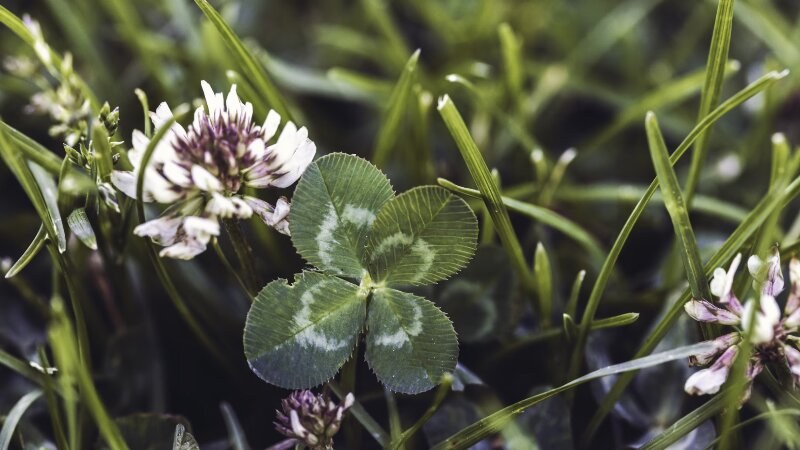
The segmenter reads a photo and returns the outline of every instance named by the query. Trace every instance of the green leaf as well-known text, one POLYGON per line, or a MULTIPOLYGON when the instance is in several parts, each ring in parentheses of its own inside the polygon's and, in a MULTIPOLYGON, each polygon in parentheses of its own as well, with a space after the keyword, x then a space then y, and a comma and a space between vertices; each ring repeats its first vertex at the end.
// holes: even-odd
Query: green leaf
POLYGON ((60 214, 57 201, 58 195, 58 189, 53 176, 40 166, 33 162, 28 162, 28 166, 33 177, 38 185, 46 210, 45 216, 52 224, 59 252, 65 252, 67 244, 63 221, 60 214))
POLYGON ((694 298, 711 298, 708 281, 705 276, 699 251, 682 193, 677 177, 671 165, 669 154, 654 113, 649 112, 646 117, 646 128, 651 157, 654 165, 666 208, 672 221, 674 230, 680 241, 682 248, 681 254, 688 279, 694 298))
POLYGON ((251 369, 265 381, 287 389, 309 388, 330 380, 351 355, 366 318, 366 293, 353 284, 338 278, 315 272, 302 272, 291 286, 284 280, 277 280, 268 284, 256 297, 247 317, 244 334, 244 351, 251 369))
POLYGON ((422 186, 408 191, 389 201, 378 214, 369 237, 368 252, 369 269, 371 277, 378 283, 421 285, 434 283, 455 274, 467 264, 475 251, 477 240, 477 219, 464 200, 437 186, 422 186))
POLYGON ((15 429, 24 414, 29 408, 43 393, 41 390, 36 389, 24 395, 14 406, 4 419, 3 426, 0 430, 0 450, 7 450, 11 443, 15 429))
POLYGON ((84 208, 77 208, 71 212, 67 219, 68 226, 79 240, 87 247, 93 250, 97 250, 97 241, 96 236, 84 208))
POLYGON ((216 9, 206 0, 195 0, 195 2, 218 31, 231 52, 231 56, 237 63, 240 71, 253 85, 265 101, 285 119, 291 120, 291 115, 282 96, 269 77, 266 71, 222 17, 216 9))
POLYGON ((370 302, 367 323, 367 337, 366 360, 381 382, 393 391, 409 394, 415 394, 429 390, 438 384, 442 375, 454 371, 458 352, 458 343, 452 324, 445 314, 431 302, 421 297, 389 288, 374 289, 370 302))
POLYGON ((393 191, 388 179, 372 164, 361 158, 340 153, 334 153, 321 158, 309 166, 295 189, 289 220, 292 240, 299 254, 314 266, 332 273, 360 279, 367 271, 365 251, 368 233, 381 207, 393 197, 393 191))

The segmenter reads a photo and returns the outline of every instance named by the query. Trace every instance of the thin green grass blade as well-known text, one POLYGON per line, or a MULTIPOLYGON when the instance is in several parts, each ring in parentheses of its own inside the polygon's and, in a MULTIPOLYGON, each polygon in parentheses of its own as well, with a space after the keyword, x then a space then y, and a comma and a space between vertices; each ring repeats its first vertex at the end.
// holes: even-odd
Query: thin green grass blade
POLYGON ((248 443, 242 427, 232 407, 227 403, 223 402, 220 407, 228 433, 230 442, 233 450, 250 450, 250 447, 248 443))
POLYGON ((527 293, 532 294, 536 284, 525 260, 520 243, 514 231, 499 189, 495 183, 487 165, 456 107, 450 97, 446 95, 439 100, 437 108, 460 152, 492 218, 502 244, 508 253, 520 279, 527 293))
POLYGON ((719 393, 700 407, 685 415, 664 431, 645 444, 641 449, 644 450, 664 450, 670 447, 674 443, 704 422, 719 413, 725 406, 725 394, 727 390, 722 391, 724 392, 719 393))
MULTIPOLYGON (((549 209, 507 197, 501 196, 502 203, 510 210, 529 217, 563 233, 587 250, 590 256, 599 263, 604 260, 605 253, 598 242, 590 233, 574 222, 549 209)), ((481 198, 481 191, 460 186, 440 177, 438 184, 458 194, 475 198, 481 198)))
POLYGON ((12 278, 20 272, 31 262, 44 246, 47 240, 47 233, 43 225, 40 225, 36 235, 31 243, 20 257, 5 274, 5 278, 12 278))
POLYGON ((29 409, 32 404, 42 396, 43 392, 37 389, 26 394, 17 401, 5 418, 2 429, 0 429, 0 450, 8 450, 12 440, 14 432, 24 413, 29 409))
MULTIPOLYGON (((706 76, 701 97, 698 115, 698 122, 708 115, 710 111, 718 105, 724 80, 730 44, 734 11, 734 0, 719 0, 706 67, 706 76)), ((710 128, 697 137, 692 155, 692 160, 685 189, 686 204, 691 204, 699 179, 708 148, 710 133, 710 128)))
MULTIPOLYGON (((702 89, 705 81, 705 70, 699 70, 664 84, 634 103, 622 110, 610 125, 602 130, 598 135, 590 140, 586 147, 590 149, 594 149, 602 145, 632 124, 637 123, 648 110, 658 111, 685 100, 702 89)), ((725 73, 726 77, 738 73, 741 65, 738 61, 727 61, 725 73)))
POLYGON ((768 47, 770 48, 781 62, 793 70, 800 67, 800 44, 785 32, 777 22, 776 17, 767 15, 765 11, 769 4, 765 3, 756 5, 740 1, 735 4, 735 18, 768 47))
POLYGON ((550 327, 554 301, 553 296, 553 283, 551 267, 547 252, 541 242, 537 244, 534 256, 534 275, 537 282, 537 289, 538 307, 541 312, 540 323, 542 328, 546 328, 550 327))
POLYGON ((645 122, 651 157, 654 165, 666 208, 672 221, 674 230, 679 239, 682 248, 681 255, 687 275, 693 297, 699 299, 707 299, 711 298, 708 281, 705 276, 698 246, 688 214, 688 210, 685 203, 677 177, 671 165, 669 154, 654 113, 648 112, 645 122))
POLYGON ((239 66, 239 71, 249 80, 265 102, 286 120, 292 120, 292 115, 284 99, 277 88, 273 83, 263 67, 256 59, 215 8, 206 0, 195 0, 195 2, 221 35, 223 40, 232 52, 232 56, 239 66))
POLYGON ((521 52, 522 44, 508 23, 502 23, 498 28, 498 34, 501 46, 501 51, 503 58, 503 64, 506 87, 511 98, 516 99, 521 99, 523 75, 521 60, 521 52))
POLYGON ((394 88, 387 104, 382 125, 378 135, 374 151, 373 162, 378 168, 384 168, 390 156, 390 152, 394 147, 398 141, 398 134, 400 131, 400 126, 407 110, 411 98, 412 86, 415 80, 420 50, 417 50, 411 55, 404 68, 397 83, 394 88))
POLYGON ((0 120, 0 127, 9 137, 11 141, 16 144, 18 148, 25 158, 41 166, 54 175, 58 175, 61 169, 62 159, 31 138, 4 122, 0 120))
POLYGON ((444 441, 434 446, 432 450, 457 449, 464 449, 493 434, 497 433, 515 417, 537 404, 554 396, 590 381, 608 376, 635 371, 672 361, 686 358, 690 355, 711 348, 713 344, 706 342, 677 348, 656 354, 599 369, 556 388, 544 392, 517 402, 478 421, 456 433, 444 441))
MULTIPOLYGON (((565 186, 558 189, 555 194, 556 199, 565 202, 574 203, 616 201, 635 204, 645 193, 647 188, 643 186, 610 184, 591 184, 578 186, 565 186)), ((737 224, 741 223, 749 211, 739 206, 714 197, 696 194, 690 209, 694 212, 702 213, 737 224)), ((663 196, 658 192, 653 195, 652 201, 663 203, 663 196)), ((509 188, 507 195, 514 196, 509 188)))

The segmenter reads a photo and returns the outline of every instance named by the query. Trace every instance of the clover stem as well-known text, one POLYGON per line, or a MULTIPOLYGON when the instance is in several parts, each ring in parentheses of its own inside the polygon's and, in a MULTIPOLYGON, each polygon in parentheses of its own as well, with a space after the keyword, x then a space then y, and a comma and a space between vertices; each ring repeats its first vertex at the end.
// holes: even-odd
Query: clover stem
POLYGON ((252 250, 245 237, 240 224, 236 221, 229 219, 223 221, 226 231, 239 261, 239 268, 242 273, 242 278, 252 301, 252 297, 258 292, 259 280, 255 270, 255 261, 252 250))

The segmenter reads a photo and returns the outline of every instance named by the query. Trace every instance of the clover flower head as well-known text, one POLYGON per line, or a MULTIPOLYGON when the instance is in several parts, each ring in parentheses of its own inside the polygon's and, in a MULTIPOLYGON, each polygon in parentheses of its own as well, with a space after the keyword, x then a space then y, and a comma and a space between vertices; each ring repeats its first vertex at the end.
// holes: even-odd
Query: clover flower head
POLYGON ((343 404, 337 405, 325 395, 316 395, 308 390, 294 392, 287 398, 282 401, 282 411, 276 411, 277 415, 276 428, 280 433, 314 450, 327 450, 333 448, 333 438, 340 428, 345 413, 354 404, 354 397, 352 393, 346 396, 343 404))
MULTIPOLYGON (((281 233, 288 234, 289 201, 282 197, 273 205, 255 197, 241 194, 243 185, 259 189, 271 187, 285 188, 297 181, 310 163, 316 151, 305 127, 298 128, 289 120, 277 136, 281 118, 275 111, 270 111, 262 125, 253 123, 253 105, 240 101, 234 84, 226 97, 216 92, 203 80, 202 86, 208 110, 201 106, 195 111, 193 123, 187 129, 177 123, 171 124, 163 139, 157 143, 149 164, 143 168, 142 159, 151 139, 136 129, 132 136, 133 149, 127 154, 134 171, 117 171, 112 174, 112 181, 116 187, 130 197, 136 198, 136 180, 142 169, 144 179, 143 200, 172 205, 162 217, 138 226, 134 231, 138 235, 151 237, 156 243, 166 246, 160 256, 189 259, 204 251, 210 239, 219 234, 219 219, 248 219, 254 214, 281 233)), ((157 129, 166 126, 174 117, 167 103, 163 103, 149 116, 157 129)))
POLYGON ((734 361, 741 350, 741 342, 748 335, 750 339, 751 353, 748 357, 746 376, 748 381, 742 402, 749 398, 753 380, 763 369, 767 363, 785 364, 791 373, 795 383, 800 385, 800 351, 795 346, 797 330, 800 325, 800 261, 793 258, 789 265, 789 271, 791 288, 782 313, 776 297, 784 290, 784 280, 780 264, 780 255, 776 249, 765 261, 756 256, 749 257, 747 264, 759 300, 749 299, 743 306, 733 291, 733 283, 742 255, 735 256, 729 269, 718 268, 714 271, 710 286, 711 293, 718 298, 718 305, 707 299, 692 299, 684 305, 685 312, 697 321, 735 327, 736 331, 723 335, 711 341, 714 345, 710 350, 689 357, 690 365, 710 366, 695 373, 686 380, 685 389, 686 393, 698 395, 717 393, 727 378, 734 361))

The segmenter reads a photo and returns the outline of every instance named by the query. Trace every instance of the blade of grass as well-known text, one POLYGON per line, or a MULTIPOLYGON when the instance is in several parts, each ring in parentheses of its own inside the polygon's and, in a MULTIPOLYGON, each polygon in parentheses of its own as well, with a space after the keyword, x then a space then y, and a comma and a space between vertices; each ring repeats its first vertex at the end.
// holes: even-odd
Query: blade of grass
POLYGON ((62 159, 31 138, 4 122, 0 120, 0 127, 9 137, 12 142, 16 144, 18 148, 25 158, 41 166, 54 175, 58 175, 61 169, 62 159))
MULTIPOLYGON (((636 203, 646 193, 646 188, 642 186, 610 184, 594 184, 578 186, 563 186, 556 191, 555 198, 560 201, 580 203, 598 201, 616 201, 628 203, 636 203)), ((728 203, 720 199, 696 194, 691 207, 692 211, 706 214, 738 224, 746 217, 748 211, 740 206, 728 203)), ((663 196, 658 192, 653 195, 652 202, 663 202, 663 196)), ((508 196, 515 197, 511 190, 507 190, 508 196)))
POLYGON ((24 413, 29 409, 32 404, 42 396, 43 392, 37 389, 28 393, 21 397, 6 416, 0 433, 0 450, 8 450, 12 440, 14 432, 24 413))
POLYGON ((745 2, 740 1, 735 4, 735 18, 768 47, 783 64, 793 69, 800 67, 800 44, 782 31, 782 27, 777 23, 776 17, 765 14, 764 11, 768 4, 751 5, 745 2))
MULTIPOLYGON (((388 448, 390 441, 390 436, 366 410, 358 400, 355 400, 350 410, 353 416, 383 448, 388 448)), ((326 384, 342 402, 347 395, 347 391, 343 390, 339 385, 331 381, 326 384)))
POLYGON ((453 376, 446 372, 442 377, 440 384, 436 392, 433 402, 421 417, 410 427, 399 436, 399 438, 391 443, 391 448, 395 450, 401 450, 405 448, 404 444, 409 439, 432 417, 451 390, 453 376))
POLYGON ((648 112, 645 121, 651 157, 654 165, 666 208, 672 221, 674 230, 679 239, 682 249, 681 255, 693 297, 700 299, 707 299, 711 298, 708 281, 705 276, 699 250, 679 183, 670 161, 669 153, 659 127, 656 116, 653 112, 648 112))
POLYGON ((706 342, 677 348, 656 354, 599 369, 558 387, 524 399, 502 409, 472 424, 434 446, 431 450, 458 449, 464 449, 489 436, 498 432, 515 417, 541 402, 590 381, 608 376, 639 370, 672 361, 686 358, 690 355, 711 348, 713 344, 706 342))
POLYGON ((518 101, 521 97, 523 74, 521 62, 521 51, 522 45, 517 35, 515 35, 511 27, 508 23, 502 23, 498 28, 498 36, 500 41, 506 87, 508 89, 509 97, 518 101))
POLYGON ((539 304, 542 310, 540 320, 542 328, 548 328, 551 324, 551 318, 553 311, 553 284, 551 267, 547 252, 541 242, 537 244, 534 256, 534 275, 536 280, 537 294, 539 300, 539 304))
POLYGON ((412 85, 415 81, 420 50, 416 50, 409 58, 394 88, 386 106, 382 125, 378 134, 372 160, 377 167, 384 168, 390 156, 390 152, 397 143, 400 126, 408 107, 412 91, 412 85))
MULTIPOLYGON (((607 142, 630 125, 639 121, 648 110, 659 110, 678 103, 688 98, 702 89, 706 77, 705 70, 700 70, 674 80, 660 86, 620 112, 611 124, 602 130, 586 144, 580 146, 591 150, 599 147, 607 142)), ((727 61, 725 73, 726 77, 738 72, 741 65, 738 61, 727 61)))
POLYGON ((727 390, 722 391, 724 392, 719 393, 700 407, 687 414, 677 421, 663 432, 658 435, 644 445, 640 450, 664 450, 707 420, 711 418, 719 412, 725 407, 725 394, 727 390))
POLYGON ((392 19, 389 11, 389 7, 384 0, 362 0, 361 3, 370 20, 369 23, 373 24, 383 36, 388 45, 388 59, 394 62, 397 67, 401 67, 404 62, 409 59, 411 52, 404 40, 398 28, 392 19))
MULTIPOLYGON (((513 228, 499 189, 495 183, 489 169, 455 105, 446 94, 439 101, 437 108, 457 146, 478 189, 488 209, 502 244, 509 256, 527 294, 531 295, 535 293, 535 281, 525 259, 522 248, 513 228)), ((541 308, 536 312, 542 312, 541 308)))
POLYGON ((233 450, 251 450, 241 425, 236 415, 231 406, 227 403, 223 402, 220 407, 225 423, 226 428, 228 432, 230 442, 233 450))
POLYGON ((72 325, 65 312, 63 302, 60 298, 54 297, 52 304, 52 321, 48 329, 48 336, 61 376, 71 376, 78 386, 83 401, 93 418, 103 439, 112 450, 128 450, 128 447, 116 424, 109 415, 94 385, 88 368, 79 355, 79 351, 72 325))
MULTIPOLYGON (((507 197, 500 196, 502 203, 510 210, 524 215, 560 231, 571 238, 580 245, 585 248, 591 257, 599 262, 603 260, 605 254, 600 246, 599 242, 579 225, 551 210, 529 203, 524 202, 507 197)), ((460 186, 440 177, 437 181, 439 185, 458 194, 475 198, 481 198, 481 191, 460 186)))
MULTIPOLYGON (((697 118, 698 122, 708 115, 710 111, 718 105, 725 76, 731 37, 734 9, 734 0, 719 0, 712 35, 706 68, 706 77, 701 95, 699 111, 697 118)), ((686 204, 691 204, 698 183, 709 145, 710 127, 697 138, 692 155, 692 160, 685 188, 685 198, 686 204)))
POLYGON ((44 246, 47 240, 47 233, 43 225, 40 225, 36 235, 25 251, 20 257, 6 273, 5 278, 12 278, 20 272, 31 262, 44 246))
POLYGON ((293 117, 284 99, 269 77, 264 68, 256 59, 218 12, 207 0, 195 0, 195 2, 209 20, 215 27, 230 50, 239 67, 239 72, 247 78, 266 103, 286 120, 292 120, 293 117))

